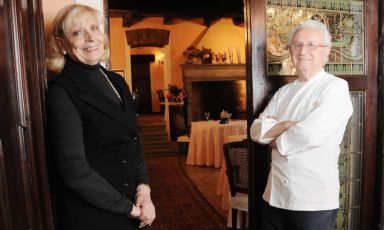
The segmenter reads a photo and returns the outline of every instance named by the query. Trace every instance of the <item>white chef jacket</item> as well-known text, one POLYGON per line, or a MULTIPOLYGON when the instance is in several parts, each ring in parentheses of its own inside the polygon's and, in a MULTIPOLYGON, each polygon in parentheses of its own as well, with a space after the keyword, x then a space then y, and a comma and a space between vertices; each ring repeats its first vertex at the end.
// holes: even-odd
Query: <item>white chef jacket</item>
POLYGON ((306 82, 301 82, 297 80, 282 87, 277 91, 265 109, 253 123, 250 130, 252 140, 264 144, 270 143, 274 138, 264 138, 265 134, 276 124, 282 121, 299 121, 276 139, 277 148, 272 149, 272 161, 268 181, 262 198, 272 206, 290 210, 310 211, 335 209, 339 207, 339 183, 338 160, 340 151, 339 146, 343 138, 346 126, 353 110, 347 82, 326 72, 322 69, 319 73, 306 82))

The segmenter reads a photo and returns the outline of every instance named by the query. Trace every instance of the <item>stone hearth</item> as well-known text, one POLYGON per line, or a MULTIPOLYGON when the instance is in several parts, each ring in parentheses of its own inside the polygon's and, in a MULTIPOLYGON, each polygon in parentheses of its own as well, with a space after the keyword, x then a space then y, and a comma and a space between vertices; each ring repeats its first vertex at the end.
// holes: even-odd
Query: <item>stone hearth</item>
POLYGON ((189 97, 188 112, 188 120, 193 121, 201 119, 205 111, 210 111, 213 119, 217 119, 218 114, 220 109, 225 109, 234 114, 235 118, 243 118, 241 114, 245 115, 246 101, 246 90, 245 86, 246 72, 244 64, 185 64, 181 66, 182 70, 184 86, 187 91, 189 97))

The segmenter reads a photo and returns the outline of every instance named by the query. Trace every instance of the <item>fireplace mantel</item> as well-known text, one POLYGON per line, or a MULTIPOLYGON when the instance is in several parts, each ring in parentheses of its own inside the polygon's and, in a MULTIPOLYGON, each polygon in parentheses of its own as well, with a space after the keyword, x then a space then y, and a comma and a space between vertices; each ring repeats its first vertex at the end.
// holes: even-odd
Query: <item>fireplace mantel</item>
MULTIPOLYGON (((192 85, 193 82, 210 81, 227 81, 246 80, 246 73, 245 64, 183 64, 182 66, 181 64, 184 87, 188 94, 189 102, 194 102, 193 94, 192 85)), ((191 115, 192 107, 193 103, 188 103, 188 120, 191 121, 193 120, 191 115)))
POLYGON ((184 83, 191 81, 213 81, 218 80, 222 81, 223 80, 245 80, 246 76, 245 64, 184 64, 181 65, 183 78, 184 83))
POLYGON ((182 74, 184 86, 188 93, 191 93, 192 81, 214 81, 237 80, 246 80, 246 75, 245 64, 184 64, 181 65, 182 69, 182 74))

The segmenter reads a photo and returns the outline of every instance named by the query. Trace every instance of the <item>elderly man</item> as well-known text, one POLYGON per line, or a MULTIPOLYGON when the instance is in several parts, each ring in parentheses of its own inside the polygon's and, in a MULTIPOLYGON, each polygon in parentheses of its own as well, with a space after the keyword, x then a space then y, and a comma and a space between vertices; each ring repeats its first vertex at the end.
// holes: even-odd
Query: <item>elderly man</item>
POLYGON ((289 46, 292 62, 297 71, 298 77, 295 81, 284 86, 277 91, 265 109, 253 123, 251 127, 251 136, 254 141, 264 144, 269 144, 272 148, 272 161, 268 181, 262 198, 266 201, 263 215, 263 230, 276 229, 333 230, 339 204, 339 174, 338 170, 339 146, 343 138, 346 126, 352 113, 352 106, 347 82, 324 71, 323 67, 328 60, 331 47, 331 37, 325 25, 317 21, 309 20, 294 28, 289 37, 289 46))

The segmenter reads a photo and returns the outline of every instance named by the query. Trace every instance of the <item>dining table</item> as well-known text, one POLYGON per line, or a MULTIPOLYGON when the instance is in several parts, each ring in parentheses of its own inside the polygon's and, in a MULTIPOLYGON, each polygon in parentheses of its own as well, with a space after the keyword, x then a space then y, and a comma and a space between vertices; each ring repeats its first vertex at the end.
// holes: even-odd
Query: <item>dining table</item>
POLYGON ((223 145, 227 137, 233 135, 245 135, 247 130, 247 124, 246 120, 230 120, 228 123, 222 124, 217 120, 210 120, 208 121, 199 121, 191 122, 191 129, 190 140, 186 164, 189 165, 210 166, 214 166, 215 168, 219 168, 222 166, 224 157, 223 152, 223 145))

